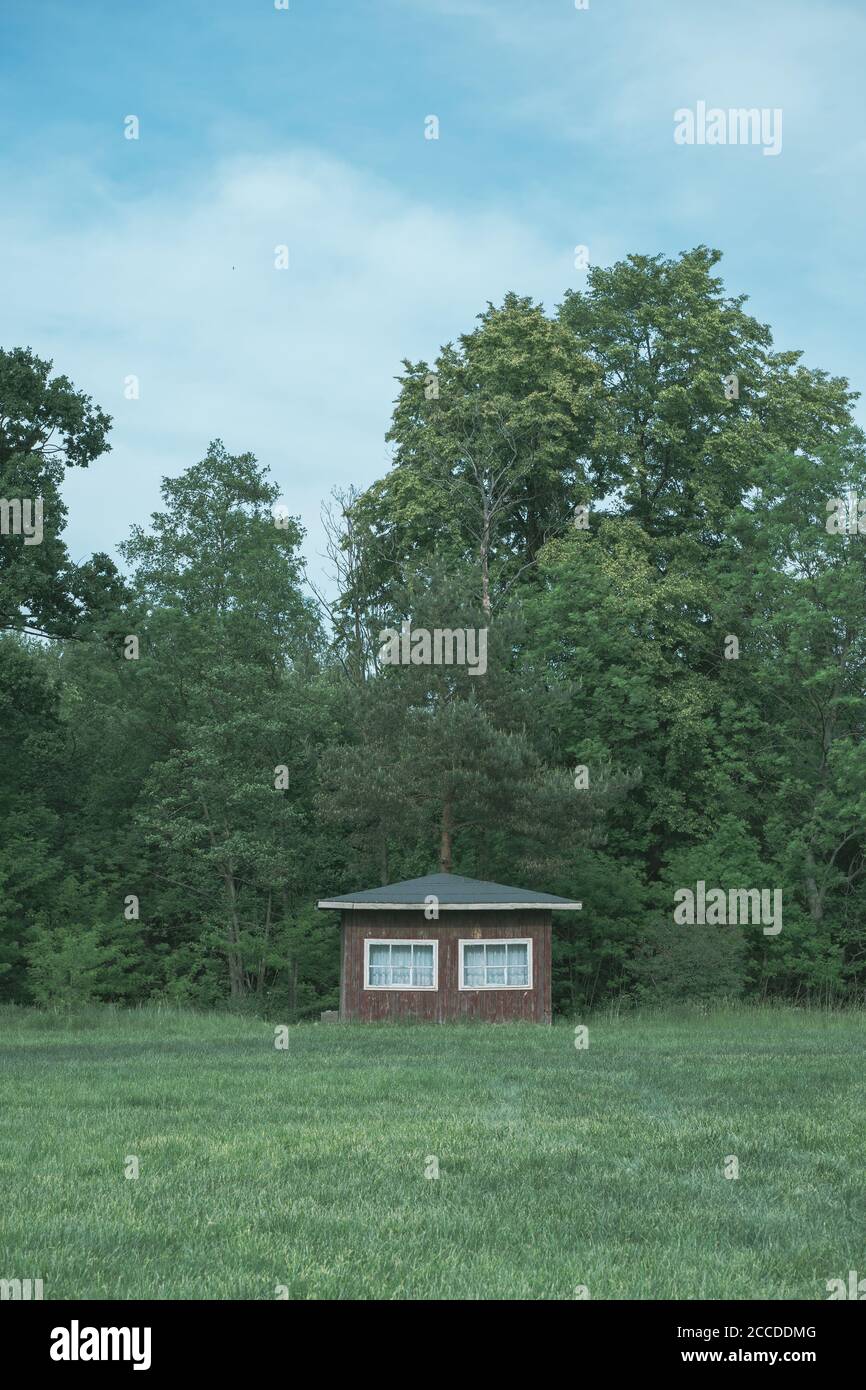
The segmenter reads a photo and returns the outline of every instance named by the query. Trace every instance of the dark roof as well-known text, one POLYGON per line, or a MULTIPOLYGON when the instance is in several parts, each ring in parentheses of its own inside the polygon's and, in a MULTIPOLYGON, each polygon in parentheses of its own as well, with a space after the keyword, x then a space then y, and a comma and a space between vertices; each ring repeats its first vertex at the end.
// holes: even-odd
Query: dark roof
POLYGON ((437 873, 373 889, 362 890, 317 902, 320 909, 337 908, 341 909, 364 908, 375 910, 424 908, 426 897, 437 897, 439 909, 458 910, 512 909, 537 907, 552 910, 579 910, 581 903, 546 893, 473 879, 454 874, 437 873))

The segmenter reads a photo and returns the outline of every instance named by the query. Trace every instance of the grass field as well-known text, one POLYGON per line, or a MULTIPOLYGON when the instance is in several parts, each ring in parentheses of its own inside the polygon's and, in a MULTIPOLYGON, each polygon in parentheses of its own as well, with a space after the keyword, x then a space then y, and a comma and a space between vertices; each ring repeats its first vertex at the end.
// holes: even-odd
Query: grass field
POLYGON ((234 1016, 105 1009, 71 1017, 0 1008, 0 1278, 42 1278, 47 1298, 274 1298, 281 1284, 292 1298, 571 1299, 582 1284, 593 1298, 826 1298, 826 1280, 866 1269, 866 1204, 863 1175, 866 1027, 865 1015, 776 1010, 595 1019, 588 1050, 577 1051, 571 1027, 303 1025, 290 1029, 287 1051, 275 1050, 273 1025, 234 1016), (722 1169, 729 1155, 739 1158, 739 1179, 727 1180, 722 1169), (139 1178, 124 1177, 126 1159, 139 1159, 139 1178), (438 1158, 439 1180, 424 1177, 430 1156, 438 1158))

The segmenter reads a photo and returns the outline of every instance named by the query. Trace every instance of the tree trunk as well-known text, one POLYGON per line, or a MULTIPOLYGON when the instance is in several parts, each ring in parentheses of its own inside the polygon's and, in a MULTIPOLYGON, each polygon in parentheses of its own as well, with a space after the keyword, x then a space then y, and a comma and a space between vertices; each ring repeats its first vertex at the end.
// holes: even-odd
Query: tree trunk
POLYGON ((482 608, 486 617, 490 616, 491 609, 489 575, 490 522, 485 512, 480 548, 480 554, 482 574, 482 608))
MULTIPOLYGON (((230 914, 227 926, 227 957, 230 985, 230 995, 234 999, 243 997, 246 989, 246 978, 239 949, 240 927, 238 918, 236 885, 230 864, 224 864, 221 869, 221 874, 226 889, 230 914)), ((217 844, 207 804, 202 799, 201 804, 211 848, 216 848, 217 844)))
POLYGON ((441 825, 440 856, 440 871, 449 874, 452 870, 453 828, 453 793, 448 791, 443 802, 441 825))
POLYGON ((263 991, 266 966, 266 959, 270 930, 272 902, 272 895, 270 891, 268 894, 267 907, 264 928, 264 935, 256 985, 256 992, 260 997, 263 991))
POLYGON ((818 888, 817 879, 817 867, 811 844, 807 849, 805 857, 806 869, 805 880, 806 894, 810 912, 813 921, 818 925, 823 919, 823 905, 824 893, 818 888))
POLYGON ((232 998, 242 998, 245 992, 245 982, 243 966, 240 954, 237 948, 239 943, 239 924, 237 914, 237 898, 233 875, 228 871, 224 871, 224 879, 229 900, 230 914, 228 933, 228 960, 230 983, 230 993, 232 998))
POLYGON ((297 1005, 298 967, 297 959, 293 958, 289 964, 289 1012, 292 1022, 297 1022, 297 1005))

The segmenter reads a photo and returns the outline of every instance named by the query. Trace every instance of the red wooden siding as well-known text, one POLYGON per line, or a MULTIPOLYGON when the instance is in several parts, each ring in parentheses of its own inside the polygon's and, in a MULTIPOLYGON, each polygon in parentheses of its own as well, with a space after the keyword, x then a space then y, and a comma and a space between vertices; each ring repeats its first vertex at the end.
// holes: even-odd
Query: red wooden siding
POLYGON ((551 912, 536 909, 523 911, 442 911, 438 922, 425 920, 423 911, 347 911, 342 914, 341 1018, 369 1021, 416 1019, 433 1022, 462 1020, 551 1022, 551 912), (368 939, 438 940, 438 990, 365 990, 364 985, 364 942, 368 939), (475 938, 532 939, 533 988, 459 990, 459 940, 475 938))

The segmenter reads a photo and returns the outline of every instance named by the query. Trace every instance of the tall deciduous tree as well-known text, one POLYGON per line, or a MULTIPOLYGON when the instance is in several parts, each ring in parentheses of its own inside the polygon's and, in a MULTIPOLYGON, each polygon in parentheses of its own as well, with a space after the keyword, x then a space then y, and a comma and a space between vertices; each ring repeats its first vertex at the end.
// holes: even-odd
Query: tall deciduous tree
POLYGON ((11 533, 3 517, 4 534, 0 535, 0 629, 46 631, 52 635, 72 635, 86 614, 117 597, 121 587, 115 566, 105 554, 98 555, 82 568, 71 563, 62 538, 67 513, 59 491, 67 467, 85 467, 110 448, 107 437, 111 419, 64 376, 51 376, 52 362, 38 358, 30 349, 0 350, 0 497, 5 515, 9 505, 22 507, 33 525, 37 504, 41 510, 40 535, 25 536, 23 528, 11 533))
POLYGON ((798 451, 810 457, 825 444, 828 432, 846 427, 853 398, 846 381, 801 366, 799 351, 773 351, 771 330, 745 312, 746 295, 727 296, 720 278, 712 273, 721 253, 702 246, 673 259, 632 255, 608 268, 595 267, 589 272, 587 291, 566 293, 558 318, 574 332, 575 349, 600 369, 604 388, 596 418, 589 471, 597 505, 610 498, 648 532, 662 536, 693 532, 708 546, 717 543, 731 511, 760 478, 766 461, 775 450, 798 451))
POLYGON ((485 615, 524 568, 532 564, 545 538, 568 525, 576 501, 585 499, 587 484, 584 463, 594 416, 598 369, 575 348, 571 333, 530 300, 510 293, 499 308, 489 305, 475 330, 443 348, 433 365, 406 361, 388 440, 394 445, 394 468, 359 499, 354 509, 356 525, 366 538, 368 599, 386 597, 407 580, 414 561, 434 555, 476 565, 476 594, 485 615))
POLYGON ((324 723, 317 729, 309 689, 315 681, 319 636, 315 611, 300 589, 299 526, 294 519, 274 514, 278 492, 250 455, 229 455, 217 440, 201 463, 162 485, 166 510, 153 516, 150 529, 136 528, 124 552, 133 565, 141 654, 136 666, 137 697, 160 732, 162 748, 144 783, 138 823, 152 846, 153 878, 183 888, 206 941, 224 953, 232 997, 262 991, 266 981, 287 964, 286 935, 303 901, 314 854, 314 831, 308 817, 310 766, 324 723))

